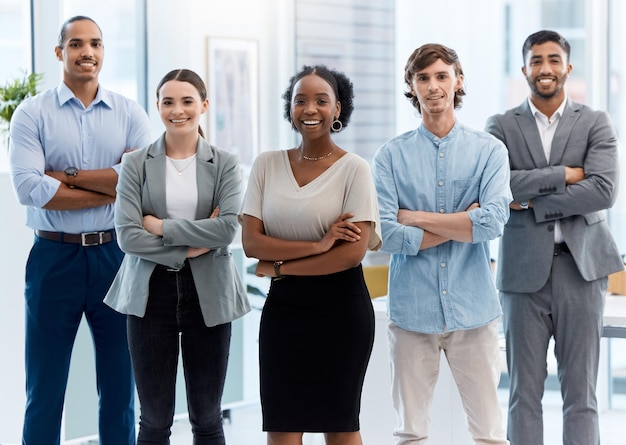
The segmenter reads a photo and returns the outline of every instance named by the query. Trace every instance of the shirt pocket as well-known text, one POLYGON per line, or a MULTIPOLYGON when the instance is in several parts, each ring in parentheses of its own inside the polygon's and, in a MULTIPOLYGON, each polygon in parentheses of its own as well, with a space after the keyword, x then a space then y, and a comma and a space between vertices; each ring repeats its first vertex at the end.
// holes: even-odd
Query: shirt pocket
POLYGON ((468 178, 455 180, 453 184, 454 200, 454 205, 453 212, 458 212, 465 211, 471 204, 479 202, 479 193, 480 177, 478 176, 468 178))

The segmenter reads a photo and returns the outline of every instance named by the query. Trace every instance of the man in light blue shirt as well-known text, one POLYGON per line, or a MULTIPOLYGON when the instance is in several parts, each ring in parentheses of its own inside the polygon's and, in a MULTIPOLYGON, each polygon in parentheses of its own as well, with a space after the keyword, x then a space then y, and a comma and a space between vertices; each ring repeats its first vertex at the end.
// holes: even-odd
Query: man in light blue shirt
POLYGON ((135 444, 134 385, 126 337, 126 318, 101 302, 119 267, 123 254, 117 244, 114 228, 113 207, 120 160, 126 150, 148 144, 151 139, 147 114, 137 103, 102 88, 97 81, 104 55, 101 30, 91 18, 77 16, 67 20, 62 26, 55 54, 63 66, 63 82, 56 88, 42 93, 22 103, 12 118, 9 156, 12 182, 19 202, 27 208, 27 225, 36 232, 26 269, 25 301, 26 305, 26 391, 27 399, 22 443, 26 445, 59 444, 63 406, 72 349, 77 329, 84 313, 93 335, 99 399, 99 425, 100 443, 104 445, 135 444))
POLYGON ((415 444, 427 441, 431 400, 438 375, 441 351, 445 354, 463 401, 470 431, 476 444, 507 445, 497 393, 500 371, 498 336, 498 322, 501 312, 490 264, 489 241, 500 236, 509 215, 510 192, 508 159, 505 146, 488 134, 468 128, 456 121, 454 109, 460 107, 463 94, 463 71, 455 51, 442 45, 428 44, 415 50, 406 63, 405 80, 409 90, 405 94, 422 116, 422 123, 418 128, 398 136, 385 143, 375 155, 373 167, 380 208, 384 250, 392 254, 389 275, 389 345, 392 364, 392 396, 398 420, 394 435, 397 444, 415 444))

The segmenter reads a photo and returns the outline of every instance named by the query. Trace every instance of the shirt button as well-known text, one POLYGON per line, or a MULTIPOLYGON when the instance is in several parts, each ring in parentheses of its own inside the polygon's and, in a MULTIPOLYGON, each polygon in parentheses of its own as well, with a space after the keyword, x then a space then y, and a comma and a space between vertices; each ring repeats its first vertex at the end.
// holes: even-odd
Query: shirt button
POLYGON ((442 293, 442 295, 447 295, 447 291, 445 290, 443 290, 442 293))
POLYGON ((443 214, 444 212, 445 214, 445 210, 442 208, 440 208, 439 213, 443 214))
POLYGON ((443 181, 439 181, 438 185, 440 186, 440 187, 444 185, 444 182, 443 181))
POLYGON ((446 155, 443 153, 439 153, 439 157, 442 158, 446 155))
POLYGON ((446 263, 445 262, 441 262, 440 265, 441 268, 445 268, 446 267, 446 263))

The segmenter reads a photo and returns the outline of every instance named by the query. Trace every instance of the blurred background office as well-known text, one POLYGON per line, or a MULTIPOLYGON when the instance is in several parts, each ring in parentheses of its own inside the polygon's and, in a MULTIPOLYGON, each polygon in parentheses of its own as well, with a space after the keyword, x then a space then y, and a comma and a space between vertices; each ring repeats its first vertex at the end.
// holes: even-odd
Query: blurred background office
MULTIPOLYGON (((622 21, 626 16, 626 2, 619 0, 351 0, 188 0, 184 2, 151 0, 0 0, 0 86, 31 71, 44 74, 38 91, 56 86, 61 80, 61 66, 53 55, 60 23, 77 14, 91 16, 103 30, 106 60, 99 79, 104 86, 139 101, 149 113, 155 138, 162 128, 155 107, 155 88, 159 78, 170 69, 184 67, 203 74, 210 90, 211 109, 204 127, 210 141, 239 154, 245 169, 260 151, 286 148, 297 141, 282 117, 281 94, 291 75, 305 63, 322 63, 346 72, 355 84, 355 110, 351 124, 354 130, 338 136, 340 145, 370 160, 378 147, 395 134, 416 127, 419 118, 404 96, 404 62, 415 47, 428 42, 440 42, 457 50, 465 71, 467 95, 458 116, 465 124, 482 129, 488 116, 519 104, 527 95, 526 81, 521 73, 521 47, 526 35, 545 27, 560 32, 571 42, 573 73, 567 84, 568 94, 575 100, 610 112, 620 137, 626 133, 626 34, 622 21)), ((17 442, 21 429, 23 402, 23 272, 32 234, 24 225, 24 209, 16 203, 10 184, 6 154, 8 134, 4 130, 0 135, 0 327, 0 443, 17 442)), ((242 339, 238 374, 232 378, 233 399, 256 398, 254 360, 246 360, 248 343, 242 339)), ((626 193, 623 186, 616 205, 609 213, 609 221, 621 251, 626 252, 626 193)), ((67 398, 85 398, 80 380, 86 373, 74 369, 67 398)), ((75 431, 66 431, 68 439, 84 434, 78 426, 75 431)), ((613 357, 612 367, 624 367, 623 359, 613 357)), ((621 154, 622 173, 626 156, 621 154)))

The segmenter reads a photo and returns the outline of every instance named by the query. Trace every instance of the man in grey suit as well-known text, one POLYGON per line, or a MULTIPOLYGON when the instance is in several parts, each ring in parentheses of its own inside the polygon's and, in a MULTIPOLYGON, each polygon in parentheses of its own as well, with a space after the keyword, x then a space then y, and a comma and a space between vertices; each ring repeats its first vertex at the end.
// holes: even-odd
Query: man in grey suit
POLYGON ((563 445, 596 445, 600 443, 596 389, 604 300, 609 274, 623 269, 623 264, 607 224, 605 211, 613 205, 617 192, 618 179, 616 135, 607 113, 593 110, 568 98, 563 87, 572 70, 569 60, 570 45, 560 34, 550 31, 540 31, 529 36, 523 46, 524 65, 522 71, 530 87, 530 97, 517 107, 487 120, 486 130, 504 142, 508 149, 511 169, 512 211, 502 237, 497 267, 497 283, 503 307, 510 385, 508 435, 511 445, 543 445, 542 401, 544 382, 547 376, 546 359, 549 339, 554 338, 563 403, 563 445))

